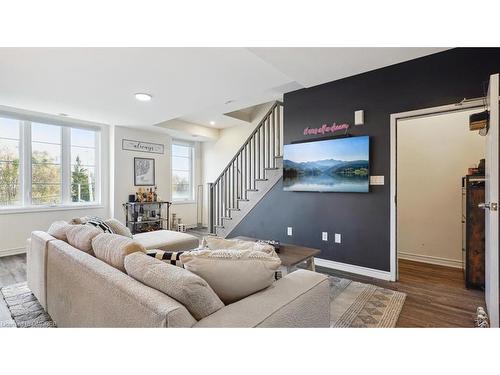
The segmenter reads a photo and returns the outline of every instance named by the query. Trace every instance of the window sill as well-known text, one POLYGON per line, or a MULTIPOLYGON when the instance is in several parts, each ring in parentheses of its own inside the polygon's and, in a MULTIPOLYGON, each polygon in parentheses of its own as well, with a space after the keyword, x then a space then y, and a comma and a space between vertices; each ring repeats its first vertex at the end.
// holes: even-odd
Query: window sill
POLYGON ((172 205, 176 205, 191 204, 196 204, 196 201, 192 200, 188 200, 184 201, 172 201, 172 205))
POLYGON ((15 214, 32 213, 41 212, 60 211, 73 210, 94 209, 105 208, 105 206, 101 204, 74 204, 72 205, 43 206, 16 207, 0 208, 0 215, 11 214, 15 214))

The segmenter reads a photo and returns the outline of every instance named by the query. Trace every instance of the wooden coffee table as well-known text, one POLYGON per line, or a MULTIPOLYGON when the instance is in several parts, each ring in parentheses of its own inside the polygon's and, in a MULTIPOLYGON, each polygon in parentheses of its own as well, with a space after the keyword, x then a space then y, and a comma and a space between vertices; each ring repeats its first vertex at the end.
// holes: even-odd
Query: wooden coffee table
MULTIPOLYGON (((308 270, 315 271, 314 257, 320 254, 321 250, 297 245, 280 243, 280 249, 278 255, 280 259, 282 264, 281 271, 283 276, 293 271, 297 265, 305 262, 308 270)), ((257 241, 257 239, 243 236, 236 237, 236 239, 250 241, 257 241)))

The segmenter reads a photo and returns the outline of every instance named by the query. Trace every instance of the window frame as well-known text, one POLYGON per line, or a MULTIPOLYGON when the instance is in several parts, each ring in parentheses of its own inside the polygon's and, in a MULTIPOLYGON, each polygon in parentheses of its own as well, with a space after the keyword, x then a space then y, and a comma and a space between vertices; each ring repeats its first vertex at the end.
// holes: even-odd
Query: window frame
MULTIPOLYGON (((171 200, 172 204, 191 204, 195 203, 195 163, 196 151, 195 144, 191 142, 182 140, 172 139, 171 146, 170 158, 171 172, 171 200), (174 170, 173 160, 174 156, 173 152, 174 146, 188 147, 191 149, 190 162, 190 171, 189 175, 190 179, 190 199, 174 199, 174 192, 173 175, 174 170)), ((174 157, 180 157, 179 155, 174 157)))
POLYGON ((101 151, 102 127, 100 126, 83 124, 77 121, 65 120, 48 116, 31 116, 23 114, 0 111, 0 118, 5 118, 19 121, 19 159, 20 163, 19 174, 21 196, 19 205, 4 206, 0 206, 0 214, 31 212, 58 211, 65 210, 91 208, 103 208, 102 197, 102 178, 101 174, 102 164, 101 151), (51 204, 32 204, 32 123, 36 123, 59 126, 61 133, 61 157, 60 161, 61 169, 61 203, 51 204), (71 160, 71 128, 76 128, 93 131, 95 135, 95 194, 93 202, 71 202, 71 173, 72 169, 71 160))

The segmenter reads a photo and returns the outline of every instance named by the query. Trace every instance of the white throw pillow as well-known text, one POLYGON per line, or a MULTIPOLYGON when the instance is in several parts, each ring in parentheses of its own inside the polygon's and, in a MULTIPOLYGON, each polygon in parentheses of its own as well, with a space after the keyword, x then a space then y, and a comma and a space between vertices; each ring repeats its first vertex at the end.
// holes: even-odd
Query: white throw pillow
POLYGON ((269 254, 275 254, 274 247, 268 244, 260 242, 253 241, 249 241, 237 239, 225 239, 220 237, 212 236, 208 236, 204 237, 204 244, 208 249, 213 250, 229 249, 238 250, 248 250, 261 251, 265 252, 269 254))
POLYGON ((125 269, 130 276, 146 285, 165 293, 185 306, 195 319, 199 320, 221 309, 224 305, 205 280, 194 274, 182 268, 168 264, 152 257, 139 253, 134 253, 129 255, 125 259, 125 269))
POLYGON ((225 304, 230 304, 268 287, 275 281, 275 272, 280 268, 281 262, 279 258, 275 253, 269 254, 265 252, 252 250, 237 250, 225 249, 223 250, 202 250, 186 252, 181 255, 180 258, 186 269, 201 277, 206 281, 225 304))
POLYGON ((111 218, 104 221, 113 231, 116 234, 131 238, 133 238, 133 236, 129 228, 123 224, 119 221, 113 218, 111 218))

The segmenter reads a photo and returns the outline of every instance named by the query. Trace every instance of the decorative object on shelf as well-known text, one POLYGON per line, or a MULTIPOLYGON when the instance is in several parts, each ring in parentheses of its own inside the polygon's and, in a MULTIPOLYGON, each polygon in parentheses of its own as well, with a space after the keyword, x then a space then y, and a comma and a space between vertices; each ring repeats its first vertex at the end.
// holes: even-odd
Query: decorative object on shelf
POLYGON ((186 224, 180 223, 178 224, 177 225, 177 230, 178 232, 182 232, 182 233, 186 232, 186 224))
POLYGON ((152 202, 142 201, 144 202, 128 202, 123 204, 126 218, 126 225, 130 230, 134 234, 165 229, 170 229, 170 208, 171 202, 160 201, 152 202), (161 215, 165 211, 165 216, 161 215), (167 207, 164 210, 163 207, 167 207))
POLYGON ((142 158, 134 157, 134 186, 155 186, 155 159, 151 158, 142 158))
POLYGON ((171 227, 170 228, 171 230, 175 230, 177 224, 176 213, 172 213, 171 227))
POLYGON ((134 194, 130 194, 129 197, 128 202, 135 202, 136 200, 136 195, 134 194))
POLYGON ((164 154, 164 144, 159 144, 147 142, 137 141, 133 140, 123 139, 122 142, 122 148, 123 150, 143 152, 159 154, 164 154))

